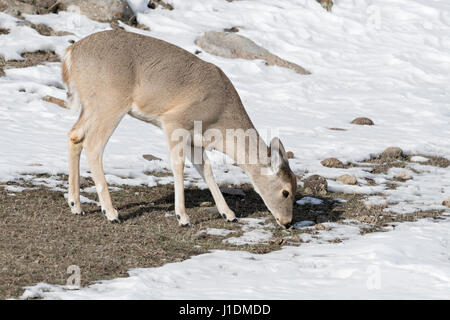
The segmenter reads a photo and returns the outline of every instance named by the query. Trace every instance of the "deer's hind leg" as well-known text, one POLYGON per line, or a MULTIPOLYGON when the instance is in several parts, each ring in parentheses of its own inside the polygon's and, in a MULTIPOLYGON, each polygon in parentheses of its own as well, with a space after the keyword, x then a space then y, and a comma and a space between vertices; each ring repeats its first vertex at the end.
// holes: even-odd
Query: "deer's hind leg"
POLYGON ((69 132, 68 135, 68 143, 69 165, 69 186, 68 201, 72 214, 84 214, 81 209, 80 196, 80 157, 83 147, 82 142, 84 138, 83 123, 85 121, 83 118, 83 114, 82 112, 78 120, 69 132))
MULTIPOLYGON (((74 199, 75 210, 78 211, 79 201, 79 156, 83 148, 84 148, 93 179, 97 190, 98 196, 102 211, 110 222, 120 222, 118 212, 113 206, 111 198, 104 173, 102 160, 104 149, 111 135, 124 115, 128 112, 128 108, 122 108, 123 104, 115 103, 108 99, 103 100, 101 104, 98 99, 94 99, 97 101, 92 101, 87 105, 83 103, 83 109, 81 113, 80 118, 74 127, 69 133, 70 175, 69 179, 70 191, 69 199, 74 199)), ((70 200, 68 204, 72 204, 70 200)))

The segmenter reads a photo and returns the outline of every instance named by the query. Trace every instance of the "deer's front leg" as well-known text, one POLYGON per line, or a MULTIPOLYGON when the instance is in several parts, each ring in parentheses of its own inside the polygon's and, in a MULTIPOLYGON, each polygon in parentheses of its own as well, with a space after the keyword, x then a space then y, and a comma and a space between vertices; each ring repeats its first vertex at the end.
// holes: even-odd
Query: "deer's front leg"
POLYGON ((191 152, 189 156, 190 160, 198 172, 203 178, 207 184, 213 197, 220 215, 228 221, 231 222, 236 222, 237 220, 235 214, 228 206, 216 182, 215 182, 211 164, 203 148, 197 147, 192 147, 191 152))

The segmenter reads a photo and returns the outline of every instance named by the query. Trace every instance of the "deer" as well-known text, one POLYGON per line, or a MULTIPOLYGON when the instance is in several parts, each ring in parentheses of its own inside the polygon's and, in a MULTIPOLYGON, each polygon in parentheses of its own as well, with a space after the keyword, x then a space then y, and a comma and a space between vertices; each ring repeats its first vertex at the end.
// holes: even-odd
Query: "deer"
POLYGON ((212 167, 205 150, 215 150, 229 156, 233 161, 237 161, 239 155, 235 151, 239 149, 247 160, 251 151, 249 142, 253 142, 263 156, 253 161, 241 161, 237 164, 249 177, 254 188, 280 226, 287 228, 291 227, 297 182, 295 176, 290 168, 285 149, 279 138, 273 138, 268 146, 256 130, 233 84, 220 68, 177 46, 156 38, 119 29, 115 29, 92 34, 72 44, 66 49, 62 63, 62 78, 67 88, 67 106, 76 113, 81 108, 78 119, 68 133, 69 182, 68 203, 73 214, 83 214, 80 201, 80 155, 84 149, 103 213, 110 222, 120 223, 119 213, 113 206, 103 169, 103 153, 108 140, 123 117, 128 115, 156 126, 164 132, 169 150, 170 165, 174 183, 174 205, 175 215, 180 226, 190 226, 190 220, 185 208, 184 187, 184 174, 185 160, 189 159, 208 186, 220 216, 230 222, 237 222, 236 215, 228 206, 214 178, 212 167), (212 129, 226 137, 212 141, 192 136, 195 122, 202 122, 202 132, 212 129), (228 138, 225 132, 230 129, 256 132, 244 139, 228 138), (193 138, 185 142, 172 138, 175 132, 181 129, 193 138), (202 156, 200 161, 194 161, 191 156, 196 152, 202 156))

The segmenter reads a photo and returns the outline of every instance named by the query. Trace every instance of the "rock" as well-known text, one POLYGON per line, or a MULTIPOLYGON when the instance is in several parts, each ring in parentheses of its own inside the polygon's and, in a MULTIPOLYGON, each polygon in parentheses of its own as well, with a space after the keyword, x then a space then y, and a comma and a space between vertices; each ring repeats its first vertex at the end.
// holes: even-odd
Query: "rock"
POLYGON ((345 174, 338 177, 337 180, 338 181, 345 184, 349 185, 353 185, 357 184, 357 179, 354 177, 348 174, 345 174))
POLYGON ((318 230, 322 230, 329 231, 331 228, 322 224, 323 223, 318 223, 315 225, 315 229, 318 230))
POLYGON ((406 181, 412 179, 412 177, 409 173, 408 171, 404 170, 402 171, 395 176, 395 178, 399 180, 406 181))
POLYGON ((94 20, 101 21, 108 21, 120 19, 126 22, 130 21, 134 16, 132 11, 128 4, 127 0, 99 0, 95 1, 75 0, 0 0, 0 10, 15 16, 19 16, 23 13, 28 14, 37 14, 56 13, 62 10, 66 10, 83 14, 94 20))
POLYGON ((289 159, 293 159, 294 157, 294 153, 292 151, 288 151, 287 154, 287 158, 289 159))
POLYGON ((351 124, 362 125, 374 125, 374 123, 371 119, 363 117, 359 117, 355 119, 351 122, 351 124))
POLYGON ((213 206, 212 202, 206 201, 207 202, 202 202, 198 205, 201 207, 211 207, 213 206))
POLYGON ((315 0, 320 4, 321 4, 322 7, 328 11, 331 12, 332 7, 333 5, 333 1, 331 0, 315 0))
POLYGON ((384 160, 392 160, 399 159, 403 158, 404 155, 402 149, 398 147, 388 147, 388 148, 384 150, 380 157, 384 160))
POLYGON ((305 191, 306 193, 316 195, 325 195, 327 192, 328 185, 326 179, 321 176, 317 175, 313 175, 303 180, 305 191))
POLYGON ((31 5, 31 4, 16 0, 0 0, 0 11, 1 11, 14 16, 21 16, 22 13, 29 14, 36 14, 37 12, 36 6, 31 5))
POLYGON ((321 164, 326 167, 333 168, 343 168, 344 166, 344 164, 339 160, 335 158, 328 158, 326 159, 321 161, 321 164))
POLYGON ((60 3, 64 5, 64 9, 69 9, 76 10, 79 8, 81 14, 83 14, 94 20, 106 22, 105 21, 117 20, 128 21, 132 19, 134 15, 131 9, 126 0, 99 0, 95 1, 75 0, 59 0, 60 3))
POLYGON ((160 161, 161 159, 157 157, 150 154, 147 154, 143 155, 143 158, 148 161, 160 161))
POLYGON ((450 208, 450 197, 448 198, 442 202, 442 205, 446 206, 450 208))
POLYGON ((173 5, 172 5, 161 0, 150 0, 147 5, 147 7, 151 9, 155 9, 159 6, 163 7, 164 8, 169 10, 173 10, 174 9, 173 5))
POLYGON ((238 28, 233 26, 234 27, 228 28, 224 28, 223 31, 226 32, 238 32, 239 30, 238 28))
POLYGON ((265 60, 267 65, 275 65, 291 69, 300 74, 310 74, 310 72, 297 64, 284 60, 258 45, 251 40, 235 33, 225 32, 208 31, 202 36, 196 40, 196 44, 202 48, 202 49, 211 54, 228 58, 237 58, 250 60, 259 59, 265 60))
POLYGON ((331 127, 333 128, 328 128, 329 130, 340 131, 346 131, 348 130, 343 128, 331 127))

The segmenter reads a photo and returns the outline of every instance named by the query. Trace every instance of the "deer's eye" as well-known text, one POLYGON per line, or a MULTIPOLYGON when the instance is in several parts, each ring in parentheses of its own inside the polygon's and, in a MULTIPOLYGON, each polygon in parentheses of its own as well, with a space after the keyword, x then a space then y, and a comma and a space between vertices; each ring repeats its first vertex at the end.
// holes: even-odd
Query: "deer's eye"
POLYGON ((282 193, 285 198, 287 198, 289 196, 289 192, 287 190, 283 190, 282 193))

